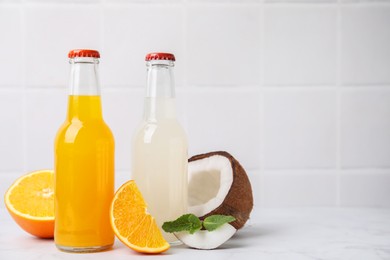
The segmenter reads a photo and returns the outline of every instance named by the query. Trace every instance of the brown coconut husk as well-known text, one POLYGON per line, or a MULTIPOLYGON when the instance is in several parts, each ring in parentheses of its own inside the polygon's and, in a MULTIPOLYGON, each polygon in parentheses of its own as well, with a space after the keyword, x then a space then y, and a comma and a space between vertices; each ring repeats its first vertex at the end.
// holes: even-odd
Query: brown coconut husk
POLYGON ((233 180, 232 185, 227 195, 222 203, 217 208, 205 215, 200 217, 202 220, 207 217, 211 215, 219 214, 224 215, 230 215, 236 218, 236 221, 229 223, 237 229, 239 229, 243 227, 249 218, 251 212, 253 208, 253 199, 252 188, 248 177, 244 169, 241 165, 232 155, 225 151, 216 151, 214 152, 206 153, 193 156, 189 159, 189 163, 190 162, 210 157, 217 155, 222 156, 228 158, 231 164, 233 172, 233 180))

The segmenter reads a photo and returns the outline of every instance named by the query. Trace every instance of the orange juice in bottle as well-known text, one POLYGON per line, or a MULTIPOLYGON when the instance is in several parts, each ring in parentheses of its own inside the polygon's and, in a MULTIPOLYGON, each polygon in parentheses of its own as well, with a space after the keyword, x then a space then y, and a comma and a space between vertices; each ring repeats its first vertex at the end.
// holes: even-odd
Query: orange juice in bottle
POLYGON ((74 50, 69 52, 71 68, 70 81, 70 93, 68 99, 68 108, 66 120, 57 133, 55 144, 55 245, 61 250, 71 252, 91 252, 100 251, 110 248, 114 242, 114 235, 110 225, 109 216, 109 208, 114 192, 114 138, 109 128, 103 120, 98 75, 98 65, 100 56, 98 51, 90 50, 74 50))

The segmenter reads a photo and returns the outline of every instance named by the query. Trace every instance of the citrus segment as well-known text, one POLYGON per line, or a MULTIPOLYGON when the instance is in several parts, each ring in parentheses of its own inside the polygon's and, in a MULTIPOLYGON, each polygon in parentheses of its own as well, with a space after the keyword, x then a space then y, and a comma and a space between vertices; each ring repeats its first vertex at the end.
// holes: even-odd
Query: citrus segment
POLYGON ((170 247, 166 240, 164 239, 158 226, 155 220, 147 211, 147 206, 139 190, 134 181, 131 180, 122 185, 118 190, 115 195, 111 206, 110 213, 111 224, 115 234, 125 245, 136 251, 143 253, 150 253, 154 254, 164 252, 170 247))
POLYGON ((10 186, 5 195, 5 204, 9 212, 18 225, 27 232, 35 236, 43 238, 52 238, 54 235, 54 174, 52 170, 41 170, 39 171, 31 172, 19 178, 10 186))

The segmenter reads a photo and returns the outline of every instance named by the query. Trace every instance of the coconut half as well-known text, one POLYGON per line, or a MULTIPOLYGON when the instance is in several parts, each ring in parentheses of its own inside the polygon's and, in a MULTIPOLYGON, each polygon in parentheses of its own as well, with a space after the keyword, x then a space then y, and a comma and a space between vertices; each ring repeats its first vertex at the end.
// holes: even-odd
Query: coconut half
POLYGON ((234 157, 225 151, 218 151, 194 156, 189 159, 188 170, 188 180, 189 212, 197 216, 202 220, 208 216, 216 214, 226 215, 230 215, 236 218, 236 221, 230 223, 235 229, 239 229, 244 226, 249 217, 253 207, 253 198, 251 185, 247 175, 244 169, 234 157))
POLYGON ((235 234, 237 230, 230 224, 226 223, 217 229, 213 231, 203 230, 198 231, 191 235, 188 231, 176 232, 174 233, 177 238, 185 244, 190 247, 198 249, 213 249, 218 247, 224 243, 228 240, 235 234))

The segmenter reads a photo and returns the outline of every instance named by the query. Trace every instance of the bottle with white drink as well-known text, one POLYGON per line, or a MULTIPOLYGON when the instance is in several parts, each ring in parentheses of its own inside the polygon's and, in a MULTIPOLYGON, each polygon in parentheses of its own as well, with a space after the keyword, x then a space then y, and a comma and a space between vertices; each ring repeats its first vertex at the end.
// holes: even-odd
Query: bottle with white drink
MULTIPOLYGON (((146 56, 147 74, 147 83, 146 94, 144 102, 144 113, 142 122, 133 138, 132 149, 132 175, 145 199, 148 206, 148 211, 156 220, 160 228, 165 221, 170 221, 175 219, 187 212, 187 169, 188 159, 186 134, 176 118, 175 95, 173 73, 175 58, 173 54, 167 53, 151 53, 146 56)), ((173 234, 167 233, 161 230, 165 238, 169 243, 174 244, 178 242, 177 238, 173 234)))

